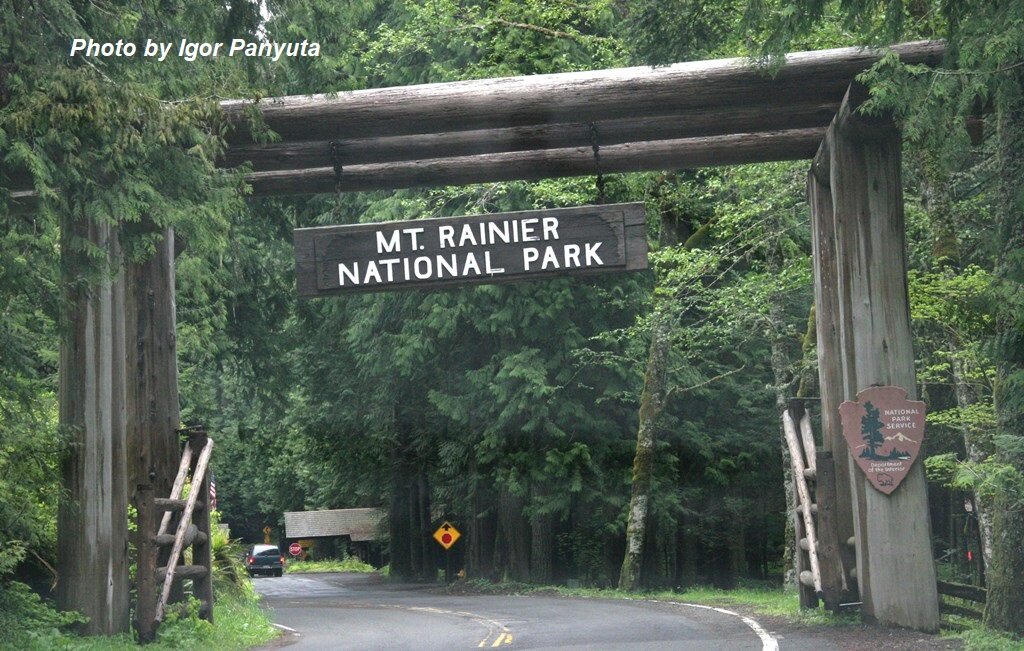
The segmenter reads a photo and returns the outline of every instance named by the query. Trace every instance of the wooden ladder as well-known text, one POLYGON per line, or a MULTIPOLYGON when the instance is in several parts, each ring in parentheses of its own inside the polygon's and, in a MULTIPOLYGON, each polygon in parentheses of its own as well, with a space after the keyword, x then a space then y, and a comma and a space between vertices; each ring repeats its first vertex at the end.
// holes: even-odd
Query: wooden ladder
POLYGON ((162 621, 175 584, 187 579, 192 581, 193 593, 200 601, 199 617, 213 622, 212 557, 210 523, 210 493, 208 468, 213 448, 213 441, 202 428, 190 428, 179 467, 169 498, 155 498, 152 485, 139 485, 137 555, 137 596, 135 625, 141 642, 154 640, 157 627, 162 621), (192 565, 178 565, 186 547, 191 547, 192 565), (188 475, 191 475, 191 488, 187 499, 180 498, 188 475), (168 533, 175 513, 179 514, 174 535, 168 533), (162 514, 158 527, 155 519, 158 513, 162 514))
POLYGON ((782 416, 784 433, 791 460, 794 488, 794 525, 796 541, 795 556, 798 583, 800 590, 800 605, 804 608, 816 608, 820 597, 828 610, 838 611, 842 597, 848 594, 850 587, 842 570, 835 510, 836 506, 835 469, 832 451, 817 450, 809 416, 801 401, 793 400, 782 416))

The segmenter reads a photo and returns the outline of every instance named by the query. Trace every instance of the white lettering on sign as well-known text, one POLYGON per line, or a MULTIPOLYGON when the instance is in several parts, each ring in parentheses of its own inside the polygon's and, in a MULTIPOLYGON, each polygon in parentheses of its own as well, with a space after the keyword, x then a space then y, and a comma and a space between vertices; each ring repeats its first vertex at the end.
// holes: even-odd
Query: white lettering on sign
POLYGON ((492 263, 492 252, 486 251, 480 256, 471 252, 461 256, 457 254, 430 256, 421 256, 413 258, 393 258, 361 262, 338 263, 338 277, 339 285, 345 287, 387 282, 399 282, 415 280, 427 280, 504 274, 506 270, 492 263), (481 270, 480 257, 484 265, 481 270))
POLYGON ((628 268, 627 249, 642 246, 642 236, 635 233, 644 225, 633 216, 631 239, 626 238, 625 212, 620 206, 584 209, 557 209, 505 215, 431 219, 390 224, 370 224, 302 229, 295 231, 300 295, 345 290, 387 289, 386 285, 435 287, 461 281, 476 283, 518 279, 528 274, 547 276, 558 274, 628 268))

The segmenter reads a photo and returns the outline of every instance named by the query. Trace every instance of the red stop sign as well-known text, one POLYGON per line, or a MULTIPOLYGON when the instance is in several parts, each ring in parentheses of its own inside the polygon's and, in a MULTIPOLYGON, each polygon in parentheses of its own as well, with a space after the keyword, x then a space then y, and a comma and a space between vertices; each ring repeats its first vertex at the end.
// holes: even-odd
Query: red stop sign
POLYGON ((297 542, 292 542, 288 549, 289 553, 293 556, 298 556, 302 553, 302 549, 301 545, 297 542))
POLYGON ((441 540, 443 544, 448 545, 452 542, 452 537, 450 533, 445 533, 441 536, 441 540))

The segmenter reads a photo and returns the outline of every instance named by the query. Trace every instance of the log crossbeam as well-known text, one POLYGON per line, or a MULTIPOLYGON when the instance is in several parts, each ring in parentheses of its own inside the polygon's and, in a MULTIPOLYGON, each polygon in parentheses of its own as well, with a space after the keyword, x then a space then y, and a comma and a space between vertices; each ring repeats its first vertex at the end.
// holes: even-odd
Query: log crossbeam
MULTIPOLYGON (((878 61, 884 52, 868 48, 844 48, 788 54, 780 67, 768 71, 740 58, 692 62, 659 67, 639 67, 359 90, 334 94, 221 102, 221 107, 233 127, 226 138, 230 146, 220 165, 231 168, 248 163, 254 172, 247 176, 254 196, 295 195, 342 191, 366 191, 578 176, 594 174, 591 122, 596 123, 603 173, 665 170, 811 158, 851 79, 878 61), (259 142, 249 128, 253 111, 258 112, 264 127, 281 141, 273 143, 259 142)), ((935 40, 892 45, 891 49, 907 63, 935 65, 942 59, 946 45, 935 40)), ((27 172, 7 171, 13 208, 20 212, 34 209, 37 200, 27 172)))

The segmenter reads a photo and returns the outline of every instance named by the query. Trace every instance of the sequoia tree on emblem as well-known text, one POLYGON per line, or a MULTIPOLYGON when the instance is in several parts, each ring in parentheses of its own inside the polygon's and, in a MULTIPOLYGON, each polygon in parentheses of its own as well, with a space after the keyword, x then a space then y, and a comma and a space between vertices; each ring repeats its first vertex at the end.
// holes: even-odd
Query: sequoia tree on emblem
POLYGON ((844 435, 855 461, 876 489, 889 495, 897 488, 909 471, 914 461, 919 455, 924 435, 925 413, 925 402, 907 400, 907 391, 899 387, 870 387, 858 393, 857 402, 845 401, 839 407, 844 435))

